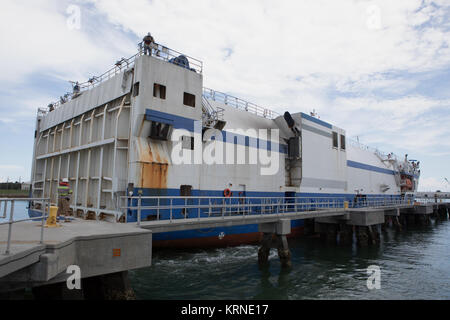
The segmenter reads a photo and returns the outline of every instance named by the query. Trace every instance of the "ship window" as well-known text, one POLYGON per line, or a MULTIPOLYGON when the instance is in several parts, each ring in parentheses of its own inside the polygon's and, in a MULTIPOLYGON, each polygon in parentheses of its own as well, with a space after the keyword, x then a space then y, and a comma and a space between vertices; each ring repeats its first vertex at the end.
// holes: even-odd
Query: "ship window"
POLYGON ((346 140, 344 135, 340 135, 341 150, 345 150, 346 148, 346 140))
POLYGON ((166 86, 160 84, 154 83, 154 88, 153 95, 154 97, 159 98, 165 100, 166 98, 166 86))
POLYGON ((333 146, 333 148, 338 148, 338 133, 336 132, 332 132, 333 146))
POLYGON ((182 139, 182 148, 185 149, 190 150, 194 150, 194 137, 187 136, 183 136, 182 139))
POLYGON ((150 138, 157 140, 160 140, 165 141, 169 140, 170 130, 171 132, 171 127, 170 125, 157 122, 152 122, 151 127, 150 138))
POLYGON ((184 105, 189 106, 195 108, 195 95, 194 95, 184 92, 184 105))
POLYGON ((139 91, 140 83, 138 82, 134 84, 133 91, 133 96, 135 97, 139 95, 139 91))
POLYGON ((180 196, 183 197, 190 197, 192 194, 192 186, 180 186, 180 196))

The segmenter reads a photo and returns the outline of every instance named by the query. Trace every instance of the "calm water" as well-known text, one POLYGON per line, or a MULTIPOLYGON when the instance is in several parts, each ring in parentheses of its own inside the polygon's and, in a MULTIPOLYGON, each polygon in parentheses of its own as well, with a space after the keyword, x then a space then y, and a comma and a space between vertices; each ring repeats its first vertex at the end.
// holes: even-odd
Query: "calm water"
POLYGON ((303 238, 289 241, 292 254, 293 269, 289 272, 281 271, 276 249, 272 249, 269 268, 264 271, 259 270, 257 263, 257 246, 244 246, 232 248, 190 251, 173 251, 165 250, 154 253, 153 266, 149 268, 130 272, 132 284, 139 299, 295 299, 450 299, 450 221, 436 223, 433 219, 432 225, 427 227, 412 227, 399 233, 389 229, 383 236, 381 246, 368 248, 344 247, 323 244, 319 239, 303 238), (367 269, 371 265, 378 265, 381 269, 381 290, 368 290, 366 283, 368 278, 367 269))
MULTIPOLYGON (((27 213, 28 202, 20 201, 16 201, 14 205, 14 220, 28 219, 28 211, 27 213)), ((9 221, 11 205, 10 201, 7 206, 7 217, 8 218, 4 219, 2 217, 4 213, 4 203, 0 204, 0 223, 9 221)))
MULTIPOLYGON (((152 267, 130 272, 131 282, 139 299, 284 299, 450 299, 450 220, 437 222, 433 220, 431 226, 421 226, 405 228, 402 232, 395 232, 392 228, 382 235, 382 243, 378 246, 363 248, 338 246, 324 244, 319 239, 303 238, 289 241, 292 257, 293 267, 289 273, 281 270, 276 250, 272 248, 269 268, 263 271, 258 268, 257 259, 258 246, 245 246, 221 249, 177 251, 173 250, 154 251, 152 267), (369 265, 378 265, 381 269, 381 290, 368 290, 366 284, 368 276, 366 270, 369 265)), ((27 202, 16 203, 15 219, 27 218, 26 208, 27 202)))

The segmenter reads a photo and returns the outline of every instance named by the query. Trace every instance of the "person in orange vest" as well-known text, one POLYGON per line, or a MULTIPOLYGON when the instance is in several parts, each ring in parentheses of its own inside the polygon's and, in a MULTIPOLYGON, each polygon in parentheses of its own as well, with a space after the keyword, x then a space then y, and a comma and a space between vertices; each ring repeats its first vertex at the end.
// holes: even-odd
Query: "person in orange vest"
POLYGON ((67 219, 65 220, 68 221, 67 216, 68 218, 70 207, 70 198, 72 194, 72 190, 70 189, 69 180, 66 178, 59 183, 58 188, 58 210, 57 215, 58 217, 63 216, 67 219))

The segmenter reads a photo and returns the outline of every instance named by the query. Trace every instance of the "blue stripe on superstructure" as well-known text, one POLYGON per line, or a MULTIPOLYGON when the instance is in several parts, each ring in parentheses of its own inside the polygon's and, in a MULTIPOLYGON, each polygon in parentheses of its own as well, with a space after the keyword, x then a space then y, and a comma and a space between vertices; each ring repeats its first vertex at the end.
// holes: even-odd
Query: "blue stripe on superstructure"
POLYGON ((332 125, 328 123, 313 117, 308 115, 304 113, 301 113, 302 118, 303 118, 310 121, 320 125, 326 127, 330 129, 332 129, 332 125))
POLYGON ((382 173, 384 174, 395 175, 395 171, 387 169, 381 168, 374 166, 361 163, 349 160, 347 162, 347 166, 364 170, 382 173))
POLYGON ((194 119, 191 119, 179 116, 158 111, 154 110, 146 109, 146 113, 145 116, 146 120, 151 121, 155 121, 173 125, 174 128, 179 129, 184 129, 193 132, 194 130, 194 119))
MULTIPOLYGON (((258 149, 262 149, 270 151, 273 150, 278 150, 279 153, 288 154, 288 146, 286 145, 275 143, 268 141, 254 138, 226 131, 222 131, 222 141, 226 143, 232 143, 241 145, 245 145, 247 147, 253 147, 258 149), (264 149, 261 145, 265 145, 264 149)), ((155 121, 171 125, 176 129, 182 129, 186 130, 190 132, 194 132, 194 124, 195 120, 179 116, 158 111, 154 110, 146 109, 145 119, 149 121, 155 121)))

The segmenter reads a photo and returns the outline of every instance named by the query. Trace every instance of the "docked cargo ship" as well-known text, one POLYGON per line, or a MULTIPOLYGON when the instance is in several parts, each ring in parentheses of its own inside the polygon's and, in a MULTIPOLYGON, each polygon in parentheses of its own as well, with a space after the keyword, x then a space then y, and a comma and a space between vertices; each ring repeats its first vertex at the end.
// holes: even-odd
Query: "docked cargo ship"
MULTIPOLYGON (((347 138, 345 130, 310 114, 301 112, 280 114, 252 103, 203 86, 203 62, 156 43, 150 56, 141 51, 129 59, 121 59, 106 73, 76 86, 76 90, 44 109, 39 109, 36 122, 32 174, 32 196, 36 198, 50 198, 52 203, 57 203, 57 189, 59 180, 68 179, 73 190, 70 207, 73 214, 91 219, 104 219, 121 223, 169 219, 168 213, 149 207, 182 199, 187 203, 190 198, 218 202, 224 200, 244 204, 251 198, 263 202, 267 199, 301 199, 306 202, 334 201, 342 204, 347 200, 352 207, 373 200, 390 201, 412 195, 416 192, 420 174, 419 163, 374 149, 347 138), (144 196, 139 218, 136 210, 127 209, 122 200, 135 195, 144 196)), ((196 247, 233 245, 259 241, 258 225, 228 227, 154 234, 154 246, 196 247)), ((295 219, 292 223, 292 236, 302 234, 303 222, 295 219)), ((190 213, 188 208, 170 212, 170 218, 186 218, 190 213)), ((29 216, 39 216, 37 203, 30 203, 29 216)), ((207 211, 197 213, 203 216, 207 211)))

